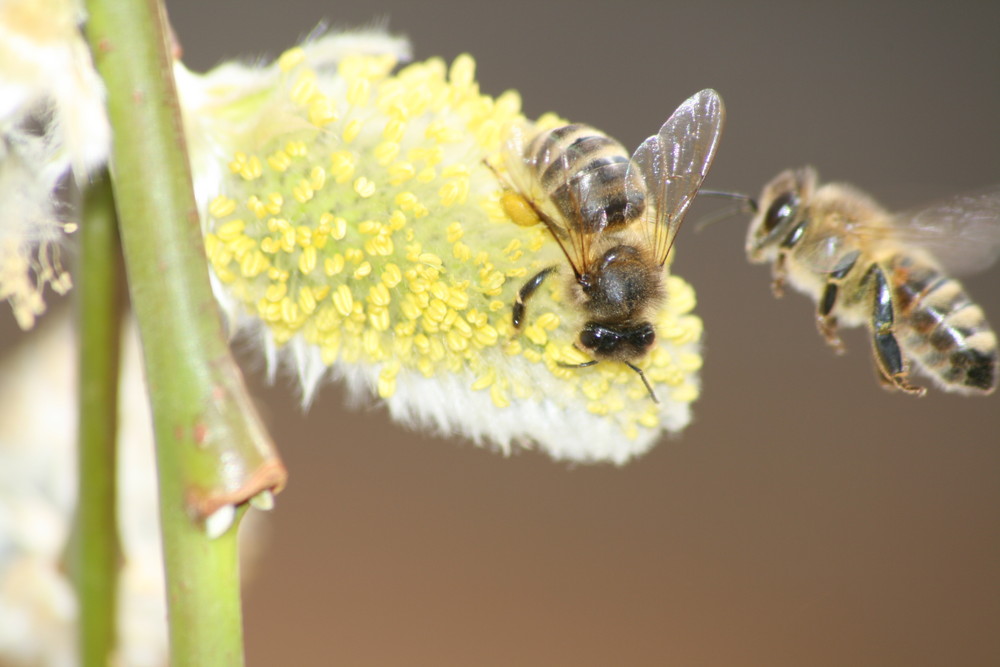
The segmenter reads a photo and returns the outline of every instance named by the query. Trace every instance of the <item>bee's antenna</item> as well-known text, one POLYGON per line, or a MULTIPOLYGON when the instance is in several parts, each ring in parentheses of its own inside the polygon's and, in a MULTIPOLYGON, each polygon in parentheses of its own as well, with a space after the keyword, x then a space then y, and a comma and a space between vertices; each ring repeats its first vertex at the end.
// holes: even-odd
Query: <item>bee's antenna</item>
POLYGON ((756 200, 745 194, 732 192, 701 189, 698 194, 713 197, 722 197, 736 200, 739 204, 735 210, 725 209, 698 221, 695 225, 695 230, 699 232, 711 225, 730 218, 741 213, 756 214, 758 210, 758 205, 756 200))
POLYGON ((660 403, 653 389, 645 375, 641 369, 631 363, 626 361, 625 364, 639 375, 647 390, 651 399, 652 399, 654 403, 659 404, 660 403))

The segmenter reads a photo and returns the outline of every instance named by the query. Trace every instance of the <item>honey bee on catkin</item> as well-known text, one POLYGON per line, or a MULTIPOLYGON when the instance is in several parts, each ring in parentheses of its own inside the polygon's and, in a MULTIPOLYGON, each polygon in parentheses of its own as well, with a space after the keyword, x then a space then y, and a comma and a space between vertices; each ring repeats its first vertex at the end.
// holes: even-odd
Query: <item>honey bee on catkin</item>
POLYGON ((714 158, 725 117, 722 100, 715 91, 706 89, 686 100, 662 126, 657 134, 645 139, 631 157, 621 144, 592 127, 575 123, 536 133, 526 126, 513 126, 505 143, 502 181, 506 189, 501 200, 509 216, 520 225, 543 222, 564 253, 567 264, 546 267, 530 278, 518 292, 511 317, 515 328, 522 326, 528 300, 551 274, 562 273, 570 303, 581 313, 582 326, 575 344, 593 358, 580 366, 588 366, 606 360, 622 362, 638 373, 654 402, 656 396, 637 363, 654 345, 656 334, 652 321, 665 299, 666 261, 679 227, 714 158))

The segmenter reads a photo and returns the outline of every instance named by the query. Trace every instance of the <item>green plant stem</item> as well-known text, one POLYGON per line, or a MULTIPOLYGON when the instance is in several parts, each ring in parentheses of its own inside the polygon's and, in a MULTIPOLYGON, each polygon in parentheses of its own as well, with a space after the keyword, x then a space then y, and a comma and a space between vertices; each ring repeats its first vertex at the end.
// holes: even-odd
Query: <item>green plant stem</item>
POLYGON ((260 492, 284 485, 284 470, 249 398, 227 345, 220 316, 211 291, 197 209, 194 202, 180 112, 174 86, 164 13, 158 0, 89 0, 87 33, 98 70, 107 85, 108 111, 114 137, 111 171, 131 301, 139 326, 154 421, 170 630, 171 664, 207 666, 243 664, 240 598, 235 528, 214 539, 207 534, 205 520, 216 512, 241 506, 260 492))
POLYGON ((80 663, 83 667, 103 667, 108 665, 114 648, 120 550, 116 518, 116 450, 119 348, 122 302, 119 286, 121 274, 120 249, 110 182, 103 174, 86 192, 80 236, 80 257, 78 262, 76 295, 79 339, 78 498, 74 529, 72 569, 80 610, 78 631, 80 663))

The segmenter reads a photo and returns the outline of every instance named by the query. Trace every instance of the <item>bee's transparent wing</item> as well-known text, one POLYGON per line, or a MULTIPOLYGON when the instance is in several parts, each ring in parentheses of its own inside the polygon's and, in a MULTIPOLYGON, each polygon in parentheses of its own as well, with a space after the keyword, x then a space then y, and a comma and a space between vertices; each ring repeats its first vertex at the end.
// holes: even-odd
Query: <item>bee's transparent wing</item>
POLYGON ((965 275, 989 268, 1000 255, 1000 184, 977 191, 956 195, 894 216, 896 238, 910 245, 922 247, 932 254, 948 272, 957 275, 965 275))
POLYGON ((724 120, 724 104, 715 90, 707 89, 699 92, 680 105, 655 135, 646 139, 635 152, 626 173, 627 201, 645 201, 645 208, 641 213, 641 222, 657 261, 661 265, 665 262, 680 224, 686 212, 702 183, 716 152, 724 120))
POLYGON ((919 248, 929 252, 948 274, 961 276, 988 269, 1000 255, 1000 184, 978 191, 954 196, 892 216, 889 224, 869 224, 862 220, 846 222, 842 234, 819 237, 799 247, 798 257, 817 272, 835 272, 844 257, 854 250, 878 248, 919 248))

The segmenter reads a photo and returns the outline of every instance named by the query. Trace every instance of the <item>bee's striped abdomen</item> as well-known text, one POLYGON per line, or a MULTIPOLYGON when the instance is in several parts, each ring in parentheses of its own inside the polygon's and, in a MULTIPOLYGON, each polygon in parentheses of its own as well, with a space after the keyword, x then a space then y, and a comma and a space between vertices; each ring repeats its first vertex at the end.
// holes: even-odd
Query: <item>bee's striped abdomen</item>
POLYGON ((960 282, 944 275, 936 268, 911 256, 900 254, 891 259, 895 299, 904 330, 900 332, 903 346, 922 368, 950 388, 968 393, 989 393, 996 387, 998 371, 997 338, 987 321, 981 308, 969 299, 960 282))
POLYGON ((622 226, 627 222, 626 213, 634 217, 642 211, 644 203, 644 191, 641 179, 637 178, 628 190, 624 185, 630 157, 622 145, 595 129, 585 125, 572 124, 544 132, 534 139, 526 150, 526 157, 545 196, 551 199, 566 220, 579 224, 582 233, 590 233, 622 226))

